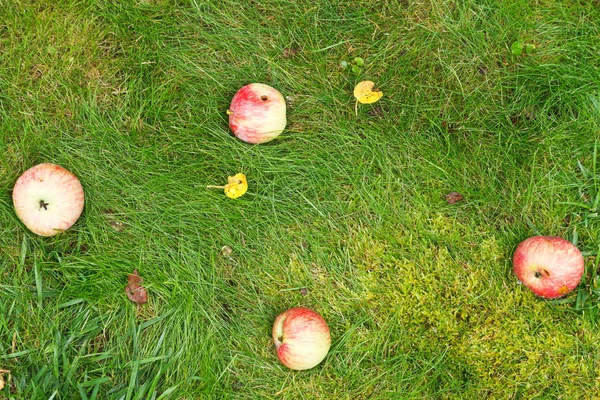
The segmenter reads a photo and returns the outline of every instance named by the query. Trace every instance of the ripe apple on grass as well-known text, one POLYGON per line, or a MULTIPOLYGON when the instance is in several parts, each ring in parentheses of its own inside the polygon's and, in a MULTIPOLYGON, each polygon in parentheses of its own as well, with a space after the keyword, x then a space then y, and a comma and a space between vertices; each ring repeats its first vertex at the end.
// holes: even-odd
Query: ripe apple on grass
POLYGON ((234 135, 243 141, 248 143, 257 144, 269 142, 279 136, 286 126, 286 105, 285 100, 279 91, 267 85, 259 83, 253 83, 243 87, 234 95, 227 113, 229 116, 229 125, 234 135))
POLYGON ((577 287, 584 272, 584 259, 578 248, 570 242, 560 237, 548 236, 534 236, 525 240, 518 245, 513 256, 513 269, 519 280, 540 297, 551 299, 561 297, 565 295, 577 287))
POLYGON ((282 313, 276 318, 273 326, 272 335, 276 347, 279 360, 287 367, 294 370, 304 370, 312 368, 320 363, 326 356, 330 348, 331 342, 329 329, 325 320, 316 312, 310 309, 303 307, 294 307, 282 313))
POLYGON ((44 163, 30 168, 21 175, 16 182, 12 194, 14 207, 17 215, 29 230, 41 236, 53 236, 60 232, 68 229, 74 224, 81 214, 84 206, 84 194, 82 186, 77 177, 65 168, 54 164, 44 163))

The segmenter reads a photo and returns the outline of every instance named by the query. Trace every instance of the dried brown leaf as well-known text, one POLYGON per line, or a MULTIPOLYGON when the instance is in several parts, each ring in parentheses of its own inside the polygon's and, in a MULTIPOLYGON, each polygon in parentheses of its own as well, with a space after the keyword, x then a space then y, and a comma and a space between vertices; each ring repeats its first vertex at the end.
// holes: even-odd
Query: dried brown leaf
POLYGON ((457 125, 453 123, 448 123, 445 119, 441 124, 442 128, 449 133, 454 133, 457 129, 457 125))
POLYGON ((378 105, 368 112, 369 115, 376 117, 382 117, 384 114, 384 112, 381 106, 378 105))
POLYGON ((125 228, 125 226, 123 222, 119 220, 117 215, 114 210, 108 209, 103 212, 104 216, 106 219, 110 227, 114 229, 114 230, 118 232, 122 232, 125 228))
POLYGON ((128 283, 125 289, 128 298, 133 302, 140 304, 146 303, 148 299, 147 293, 145 289, 142 285, 143 283, 143 279, 138 273, 136 268, 133 273, 128 276, 128 283))
POLYGON ((222 246, 221 250, 221 254, 224 256, 228 257, 231 256, 231 255, 233 251, 231 247, 224 245, 226 246, 222 246))
POLYGON ((445 197, 448 204, 454 204, 454 203, 462 201, 464 198, 464 196, 457 192, 449 192, 445 197))
POLYGON ((295 99, 291 96, 286 96, 285 99, 286 104, 288 108, 289 108, 293 107, 295 99))
POLYGON ((282 55, 282 56, 284 59, 288 59, 298 54, 301 50, 300 48, 296 47, 291 47, 283 50, 282 55))

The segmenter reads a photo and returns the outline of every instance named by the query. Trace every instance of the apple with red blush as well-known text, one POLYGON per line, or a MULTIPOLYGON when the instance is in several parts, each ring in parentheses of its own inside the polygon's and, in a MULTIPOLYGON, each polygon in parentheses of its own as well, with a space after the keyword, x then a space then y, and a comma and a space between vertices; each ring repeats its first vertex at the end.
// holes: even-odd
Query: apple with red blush
POLYGON ((570 242, 560 237, 552 236, 534 236, 525 240, 518 245, 513 256, 513 269, 518 279, 538 296, 549 299, 559 298, 567 294, 577 287, 581 280, 584 270, 584 257, 578 248, 570 242))
POLYGON ((27 170, 17 179, 12 192, 13 203, 16 214, 26 227, 35 234, 42 236, 53 236, 70 228, 77 220, 81 214, 84 206, 84 191, 79 179, 72 173, 63 167, 49 163, 42 163, 27 170))
POLYGON ((229 116, 229 124, 230 128, 236 137, 247 143, 256 144, 269 142, 279 136, 285 128, 286 124, 286 103, 284 98, 281 93, 271 86, 259 83, 252 83, 243 87, 234 95, 227 113, 229 116))
POLYGON ((272 334, 279 360, 287 367, 294 370, 304 370, 312 368, 319 364, 325 357, 330 349, 331 343, 330 332, 327 323, 320 314, 308 308, 302 307, 295 307, 287 310, 277 316, 273 325, 272 334))

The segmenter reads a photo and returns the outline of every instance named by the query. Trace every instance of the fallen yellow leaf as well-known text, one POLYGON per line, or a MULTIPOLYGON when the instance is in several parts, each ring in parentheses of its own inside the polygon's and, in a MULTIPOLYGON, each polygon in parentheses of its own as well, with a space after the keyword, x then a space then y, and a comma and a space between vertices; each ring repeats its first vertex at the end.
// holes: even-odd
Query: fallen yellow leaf
POLYGON ((209 188, 223 189, 227 197, 234 199, 240 197, 246 193, 248 186, 247 182, 246 177, 243 173, 239 173, 231 177, 230 175, 228 178, 228 183, 223 186, 219 186, 209 185, 205 187, 211 189, 209 188))
POLYGON ((373 103, 379 100, 383 95, 383 94, 379 89, 373 90, 374 84, 372 81, 363 81, 358 83, 354 89, 354 95, 357 99, 357 101, 363 104, 368 104, 373 103))
POLYGON ((239 173, 232 177, 228 177, 228 184, 224 186, 224 191, 227 197, 234 199, 240 197, 246 193, 248 186, 247 182, 246 177, 243 173, 239 173))

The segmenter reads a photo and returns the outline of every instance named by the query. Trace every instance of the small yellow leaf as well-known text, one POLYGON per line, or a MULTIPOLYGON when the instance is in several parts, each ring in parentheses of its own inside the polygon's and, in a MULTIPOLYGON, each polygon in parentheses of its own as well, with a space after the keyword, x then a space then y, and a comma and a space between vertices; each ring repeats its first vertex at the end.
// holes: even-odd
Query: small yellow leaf
POLYGON ((373 90, 374 84, 372 81, 361 81, 354 89, 354 95, 360 103, 364 104, 368 104, 373 103, 379 100, 383 95, 381 91, 377 89, 373 90))
POLYGON ((228 177, 228 184, 224 186, 224 191, 227 197, 234 199, 240 197, 246 193, 248 187, 246 177, 243 173, 239 173, 232 177, 228 177))

